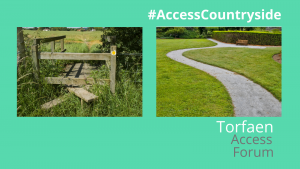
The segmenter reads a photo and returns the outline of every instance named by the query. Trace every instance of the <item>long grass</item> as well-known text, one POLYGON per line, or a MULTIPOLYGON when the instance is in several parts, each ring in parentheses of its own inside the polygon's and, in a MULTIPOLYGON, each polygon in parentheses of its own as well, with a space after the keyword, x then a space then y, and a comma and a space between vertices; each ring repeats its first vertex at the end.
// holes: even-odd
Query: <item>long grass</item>
MULTIPOLYGON (((32 39, 26 35, 26 58, 21 61, 18 70, 17 106, 18 106, 17 114, 20 118, 21 116, 56 117, 90 117, 94 116, 98 117, 127 116, 134 116, 138 117, 142 116, 142 83, 135 83, 135 80, 130 73, 133 68, 129 67, 126 71, 122 65, 117 65, 116 84, 116 94, 111 94, 109 84, 101 85, 97 84, 90 87, 88 90, 99 97, 94 103, 84 103, 82 109, 80 98, 68 92, 64 85, 54 85, 48 84, 43 81, 43 77, 52 77, 59 76, 63 71, 65 64, 69 64, 74 62, 58 60, 54 62, 51 60, 40 60, 40 75, 41 77, 39 81, 35 80, 33 76, 32 61, 30 50, 32 39), (59 97, 65 101, 51 109, 45 110, 41 109, 41 105, 59 97)), ((85 43, 65 43, 66 52, 83 53, 91 52, 85 43)), ((104 65, 91 74, 93 78, 102 79, 107 79, 109 72, 105 64, 101 62, 96 63, 104 65)), ((51 48, 50 44, 44 44, 40 46, 40 51, 46 51, 50 52, 51 48)), ((56 43, 56 52, 60 52, 60 44, 56 43)), ((143 79, 139 75, 138 78, 143 79)))

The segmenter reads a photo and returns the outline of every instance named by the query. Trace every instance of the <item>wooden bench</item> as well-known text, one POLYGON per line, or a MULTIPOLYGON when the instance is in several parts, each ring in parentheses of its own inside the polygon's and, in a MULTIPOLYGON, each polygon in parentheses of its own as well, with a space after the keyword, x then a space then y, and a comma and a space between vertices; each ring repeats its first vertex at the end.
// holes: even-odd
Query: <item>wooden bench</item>
POLYGON ((248 40, 239 40, 239 38, 237 42, 236 40, 236 45, 240 45, 238 44, 243 45, 248 45, 248 40))

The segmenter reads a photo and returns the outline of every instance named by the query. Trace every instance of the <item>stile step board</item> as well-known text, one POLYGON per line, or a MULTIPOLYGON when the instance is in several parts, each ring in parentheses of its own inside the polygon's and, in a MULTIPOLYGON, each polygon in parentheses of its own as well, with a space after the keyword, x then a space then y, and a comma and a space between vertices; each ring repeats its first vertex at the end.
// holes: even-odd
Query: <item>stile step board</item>
POLYGON ((45 81, 49 84, 62 84, 73 85, 71 84, 77 85, 94 84, 95 82, 93 78, 69 78, 53 77, 45 77, 45 81))
POLYGON ((63 97, 58 97, 60 98, 57 98, 53 100, 42 105, 41 106, 42 109, 46 110, 51 108, 63 102, 63 100, 64 102, 63 97))
POLYGON ((94 82, 96 81, 92 78, 71 78, 55 77, 45 77, 45 81, 49 84, 58 84, 75 85, 79 85, 94 84, 99 83, 97 84, 103 85, 106 83, 104 82, 109 82, 109 79, 95 79, 98 81, 94 82))
POLYGON ((98 96, 95 95, 89 92, 82 88, 67 88, 70 93, 74 93, 77 96, 82 99, 86 102, 91 102, 99 98, 98 97, 98 96))

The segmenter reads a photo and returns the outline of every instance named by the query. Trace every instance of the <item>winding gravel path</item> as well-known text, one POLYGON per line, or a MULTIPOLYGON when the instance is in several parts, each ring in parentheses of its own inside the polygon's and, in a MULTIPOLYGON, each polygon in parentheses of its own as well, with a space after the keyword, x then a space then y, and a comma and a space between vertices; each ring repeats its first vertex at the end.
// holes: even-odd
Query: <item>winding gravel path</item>
POLYGON ((186 51, 198 49, 216 48, 227 47, 242 47, 262 49, 266 47, 258 46, 239 46, 232 44, 228 44, 217 41, 212 39, 207 39, 217 43, 216 46, 200 48, 194 48, 178 50, 170 52, 166 55, 170 58, 174 60, 196 68, 200 70, 204 71, 213 76, 223 83, 223 84, 227 89, 232 99, 233 104, 236 117, 281 117, 281 104, 272 94, 262 87, 243 76, 227 70, 213 66, 201 63, 187 58, 182 55, 186 51))

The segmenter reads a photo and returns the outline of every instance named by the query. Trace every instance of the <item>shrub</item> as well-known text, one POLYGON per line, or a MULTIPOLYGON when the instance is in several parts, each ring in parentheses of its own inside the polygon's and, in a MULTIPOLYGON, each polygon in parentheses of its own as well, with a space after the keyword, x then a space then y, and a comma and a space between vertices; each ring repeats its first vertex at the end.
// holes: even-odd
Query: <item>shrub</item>
POLYGON ((157 28, 156 31, 158 32, 162 32, 162 28, 157 28))
POLYGON ((170 29, 164 33, 167 34, 173 34, 171 35, 175 36, 175 38, 183 33, 185 32, 183 31, 187 30, 183 27, 173 27, 175 28, 170 29))
POLYGON ((189 30, 184 30, 184 31, 179 37, 179 38, 188 39, 199 38, 199 34, 197 32, 189 30))
POLYGON ((157 38, 160 38, 164 36, 164 33, 162 32, 157 32, 156 35, 157 38))
POLYGON ((168 37, 159 37, 162 39, 174 39, 174 37, 170 37, 172 36, 168 37))
POLYGON ((267 45, 280 46, 281 44, 281 32, 277 33, 260 32, 248 31, 214 31, 212 37, 213 38, 220 41, 228 43, 236 43, 236 42, 238 39, 243 40, 248 40, 249 45, 250 44, 257 45, 267 45))
POLYGON ((202 36, 203 38, 207 38, 208 37, 206 33, 204 32, 203 31, 202 36))

